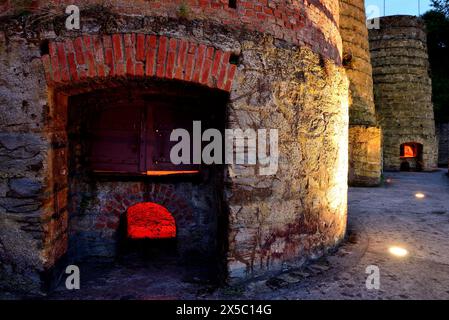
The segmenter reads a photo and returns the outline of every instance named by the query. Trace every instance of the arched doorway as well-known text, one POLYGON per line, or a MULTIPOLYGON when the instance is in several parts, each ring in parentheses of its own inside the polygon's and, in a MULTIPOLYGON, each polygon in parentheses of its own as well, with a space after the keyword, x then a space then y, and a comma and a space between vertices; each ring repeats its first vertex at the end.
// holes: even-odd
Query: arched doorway
POLYGON ((155 202, 167 208, 170 213, 183 212, 181 219, 176 218, 177 226, 176 235, 183 247, 177 249, 189 257, 194 250, 200 256, 212 255, 215 260, 223 254, 227 237, 217 231, 228 227, 217 228, 219 221, 227 223, 222 204, 223 167, 178 165, 175 169, 167 156, 172 144, 167 138, 173 129, 183 128, 194 121, 201 121, 206 127, 224 130, 226 119, 226 109, 237 68, 230 60, 231 52, 193 41, 154 35, 117 33, 110 35, 90 35, 49 42, 49 53, 42 56, 48 91, 49 108, 48 115, 50 120, 47 131, 51 137, 51 152, 49 188, 53 191, 48 200, 60 211, 67 210, 70 217, 69 227, 62 231, 61 241, 66 241, 60 255, 66 253, 74 260, 95 257, 115 257, 117 252, 117 234, 122 216, 131 205, 141 202, 155 202))

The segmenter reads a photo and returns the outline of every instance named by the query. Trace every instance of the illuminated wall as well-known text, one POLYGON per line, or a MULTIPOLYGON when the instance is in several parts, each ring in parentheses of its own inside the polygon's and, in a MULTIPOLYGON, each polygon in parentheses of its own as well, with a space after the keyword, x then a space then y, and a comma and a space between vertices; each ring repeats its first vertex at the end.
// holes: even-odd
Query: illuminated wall
POLYGON ((371 62, 369 49, 364 0, 340 0, 340 30, 343 40, 344 64, 350 83, 349 122, 349 184, 355 186, 376 186, 380 184, 381 172, 381 130, 377 123, 375 111, 371 62))
MULTIPOLYGON (((295 265, 324 254, 342 240, 346 232, 348 152, 348 80, 342 64, 342 43, 339 31, 339 5, 335 0, 293 1, 280 0, 265 2, 250 0, 239 1, 236 9, 227 7, 227 1, 188 1, 189 7, 181 7, 181 1, 114 1, 106 8, 82 1, 82 31, 69 31, 64 29, 63 1, 39 2, 24 19, 31 22, 42 7, 56 3, 61 13, 27 31, 17 24, 14 7, 4 13, 0 37, 0 89, 4 103, 0 105, 0 155, 4 158, 0 180, 0 250, 2 285, 40 292, 43 279, 40 275, 54 273, 59 262, 77 255, 110 255, 120 219, 129 207, 138 202, 149 201, 165 206, 175 219, 198 219, 205 210, 195 196, 198 191, 179 191, 180 186, 155 182, 135 183, 128 181, 109 182, 95 181, 98 187, 77 202, 73 198, 84 194, 71 191, 70 180, 76 172, 71 165, 74 151, 68 147, 73 140, 65 128, 71 99, 83 94, 129 87, 146 88, 167 84, 180 88, 190 85, 218 91, 227 96, 225 128, 279 129, 279 169, 274 175, 263 176, 254 165, 227 165, 221 170, 223 190, 220 195, 222 204, 218 209, 225 224, 217 230, 217 237, 226 239, 220 258, 224 265, 223 274, 228 281, 239 281, 270 271, 280 270, 287 264, 295 265), (186 78, 187 60, 178 59, 181 45, 190 44, 198 77, 186 78), (166 49, 158 51, 158 59, 139 53, 142 36, 149 51, 155 48, 151 41, 155 36, 165 37, 166 49), (221 52, 223 77, 215 73, 211 53, 221 52), (71 231, 78 232, 87 242, 70 243, 71 231), (151 60, 155 62, 154 73, 145 73, 151 60)), ((177 238, 188 235, 187 228, 177 228, 177 238)), ((201 196, 209 197, 206 187, 201 196)))

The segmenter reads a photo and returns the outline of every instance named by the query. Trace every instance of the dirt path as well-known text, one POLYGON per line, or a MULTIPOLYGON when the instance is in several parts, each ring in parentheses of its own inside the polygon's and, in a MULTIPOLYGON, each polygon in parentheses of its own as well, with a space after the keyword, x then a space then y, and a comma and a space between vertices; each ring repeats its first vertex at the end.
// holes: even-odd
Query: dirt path
POLYGON ((273 299, 449 299, 449 179, 443 170, 433 173, 386 173, 386 184, 380 188, 367 189, 363 188, 351 188, 349 196, 349 225, 350 235, 349 240, 334 254, 316 263, 317 267, 305 268, 305 277, 298 277, 298 272, 290 272, 268 281, 261 281, 250 284, 242 290, 242 298, 273 299), (380 290, 366 290, 366 268, 371 265, 378 266, 380 273, 380 290), (389 250, 393 245, 408 250, 408 255, 404 257, 393 256, 389 250), (420 193, 425 196, 421 199, 415 196, 420 193))

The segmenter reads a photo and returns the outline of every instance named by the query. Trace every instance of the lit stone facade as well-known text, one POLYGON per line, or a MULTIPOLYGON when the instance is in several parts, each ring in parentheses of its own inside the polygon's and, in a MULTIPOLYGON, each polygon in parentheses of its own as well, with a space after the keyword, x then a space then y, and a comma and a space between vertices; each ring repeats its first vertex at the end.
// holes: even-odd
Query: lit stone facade
POLYGON ((340 0, 340 30, 343 41, 344 63, 350 81, 349 132, 349 184, 355 186, 378 186, 380 182, 382 168, 381 159, 381 130, 377 123, 375 112, 371 61, 369 52, 368 31, 366 25, 365 9, 363 0, 340 0))
MULTIPOLYGON (((221 277, 228 281, 238 281, 270 271, 280 270, 287 265, 300 264, 310 258, 322 255, 341 241, 346 232, 348 147, 348 82, 342 63, 342 45, 339 29, 339 3, 333 0, 295 1, 237 1, 237 8, 228 8, 228 1, 137 1, 115 1, 107 8, 95 5, 95 1, 77 1, 81 8, 81 31, 69 31, 64 28, 64 1, 34 2, 29 14, 16 17, 21 9, 7 1, 0 25, 0 281, 3 287, 38 293, 59 276, 65 264, 92 256, 114 258, 120 220, 130 206, 143 201, 151 201, 162 205, 170 211, 177 223, 179 252, 189 254, 194 244, 198 255, 213 252, 220 264, 221 277), (226 128, 279 129, 279 168, 276 174, 268 176, 259 175, 259 167, 251 165, 229 165, 213 169, 208 177, 180 182, 171 179, 97 177, 86 172, 83 166, 82 136, 77 133, 77 121, 111 95, 117 95, 110 103, 139 104, 144 94, 164 91, 189 95, 194 91, 199 101, 211 96, 223 102, 225 116, 218 117, 226 128), (61 15, 49 16, 39 10, 50 5, 61 15), (38 16, 44 23, 32 24, 38 16)), ((208 114, 218 113, 219 105, 209 104, 208 114)))

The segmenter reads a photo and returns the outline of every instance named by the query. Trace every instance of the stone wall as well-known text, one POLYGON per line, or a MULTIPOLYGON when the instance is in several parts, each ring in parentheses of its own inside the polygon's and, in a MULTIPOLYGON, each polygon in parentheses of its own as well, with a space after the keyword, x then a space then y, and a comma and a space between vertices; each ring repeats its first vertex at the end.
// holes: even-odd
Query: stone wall
MULTIPOLYGON (((275 37, 297 45, 307 45, 326 57, 339 60, 341 56, 341 40, 338 30, 338 2, 331 0, 310 0, 307 4, 296 1, 276 0, 265 1, 255 0, 238 0, 236 8, 230 8, 228 0, 132 0, 128 1, 116 0, 107 1, 101 0, 52 0, 48 1, 30 0, 20 1, 6 0, 0 15, 6 15, 14 13, 35 13, 47 16, 49 12, 59 12, 63 13, 68 5, 75 4, 83 11, 98 9, 99 5, 108 7, 110 11, 142 16, 158 16, 168 18, 188 20, 197 20, 200 24, 215 23, 226 26, 234 32, 244 29, 266 33, 275 37)), ((119 21, 108 21, 113 26, 121 23, 119 21)))
POLYGON ((382 148, 381 143, 382 138, 381 131, 378 127, 362 126, 350 126, 349 131, 349 180, 351 185, 363 187, 372 186, 376 186, 380 184, 381 164, 381 152, 382 148))
POLYGON ((375 101, 383 134, 384 170, 399 170, 401 162, 400 155, 400 145, 409 142, 419 143, 423 145, 423 166, 425 170, 431 170, 437 166, 438 149, 435 133, 434 113, 431 99, 432 95, 431 80, 429 76, 429 65, 425 30, 423 22, 418 18, 411 16, 393 16, 381 18, 379 30, 375 29, 370 30, 369 34, 374 83, 375 101))
POLYGON ((350 124, 359 125, 376 125, 376 121, 373 91, 372 69, 369 49, 368 34, 368 30, 366 26, 366 18, 364 4, 364 0, 340 0, 340 31, 343 42, 343 47, 344 65, 350 81, 350 91, 351 95, 350 106, 350 124))
MULTIPOLYGON (((145 86, 168 82, 183 86, 183 81, 127 72, 100 74, 97 65, 89 76, 89 61, 106 61, 98 50, 92 58, 84 42, 82 56, 87 58, 87 77, 72 78, 76 73, 64 68, 60 81, 55 81, 52 67, 59 68, 59 61, 69 61, 60 56, 52 61, 52 56, 78 37, 110 35, 124 42, 127 34, 136 39, 154 36, 176 39, 177 45, 186 41, 193 44, 196 51, 201 47, 232 54, 236 67, 233 80, 220 91, 228 94, 226 128, 258 128, 279 130, 279 170, 273 176, 261 176, 257 165, 228 165, 224 170, 223 212, 228 215, 226 264, 228 281, 237 281, 269 271, 274 271, 321 255, 341 241, 346 229, 348 146, 348 83, 341 61, 341 41, 338 29, 338 5, 333 1, 311 1, 307 6, 300 2, 280 1, 266 2, 266 8, 280 11, 280 18, 260 18, 260 25, 245 18, 251 10, 265 9, 256 4, 261 1, 240 1, 237 10, 193 6, 218 3, 214 1, 189 1, 193 13, 188 18, 175 16, 180 1, 114 2, 113 8, 84 10, 82 16, 82 31, 68 31, 63 28, 64 16, 48 17, 45 23, 35 24, 35 15, 2 18, 0 36, 0 143, 1 169, 0 186, 0 253, 2 286, 40 292, 44 275, 68 252, 84 249, 69 248, 68 235, 72 217, 78 214, 69 205, 67 132, 63 129, 70 97, 102 88, 133 85, 145 86), (301 27, 285 23, 293 16, 281 11, 295 8, 302 19, 301 27), (276 25, 281 25, 285 33, 276 32, 276 25), (124 15, 138 9, 139 15, 124 15)), ((90 214, 104 219, 100 224, 91 224, 92 228, 104 228, 106 233, 114 233, 116 219, 95 211, 96 206, 90 206, 90 214)), ((116 198, 110 190, 127 190, 134 187, 129 181, 118 186, 104 185, 95 200, 116 198)), ((157 63, 166 68, 170 54, 162 53, 157 63)), ((204 58, 202 63, 197 63, 201 74, 210 75, 204 58)), ((131 41, 127 49, 135 55, 139 43, 131 41)), ((137 56, 130 55, 133 63, 142 62, 144 71, 149 60, 134 60, 137 56)), ((86 70, 84 63, 75 70, 78 77, 86 70)), ((176 69, 186 63, 173 56, 176 69)), ((128 50, 123 49, 124 59, 128 56, 128 50)))
POLYGON ((449 123, 440 123, 438 124, 437 125, 437 134, 439 142, 439 155, 438 162, 439 166, 446 167, 448 167, 449 157, 449 123))
POLYGON ((240 88, 231 94, 232 106, 230 110, 228 128, 262 127, 279 129, 279 172, 274 176, 258 176, 256 168, 244 166, 231 166, 226 184, 229 188, 226 194, 230 209, 229 260, 229 277, 239 279, 269 270, 276 270, 312 257, 318 257, 337 244, 345 234, 346 224, 348 139, 347 81, 343 69, 328 60, 324 60, 306 48, 294 50, 273 47, 270 39, 266 38, 263 42, 244 42, 242 46, 243 60, 236 79, 235 88, 240 88))
POLYGON ((350 83, 349 121, 350 125, 349 136, 349 184, 355 186, 375 186, 380 183, 381 171, 381 132, 376 120, 373 91, 372 71, 366 22, 364 0, 340 0, 340 31, 343 42, 343 61, 350 83))
POLYGON ((42 253, 44 245, 45 226, 49 224, 53 213, 47 205, 45 199, 51 191, 46 187, 47 183, 45 172, 50 170, 49 156, 50 144, 43 127, 47 104, 47 95, 42 65, 39 56, 39 46, 30 43, 21 37, 14 39, 7 38, 4 32, 0 32, 0 180, 0 283, 3 288, 19 288, 24 291, 40 291, 40 274, 45 270, 45 260, 42 253))

